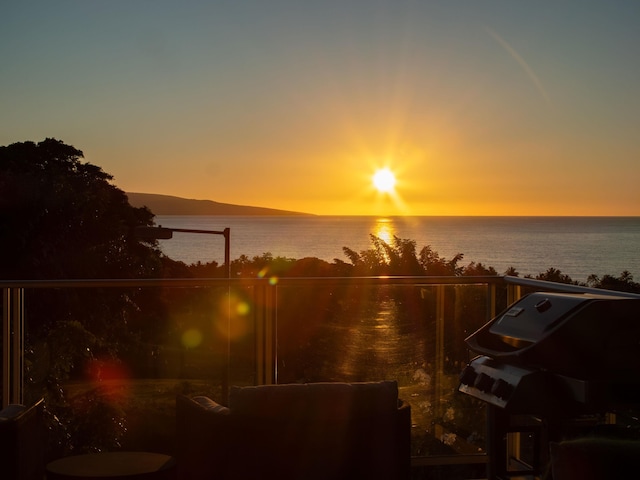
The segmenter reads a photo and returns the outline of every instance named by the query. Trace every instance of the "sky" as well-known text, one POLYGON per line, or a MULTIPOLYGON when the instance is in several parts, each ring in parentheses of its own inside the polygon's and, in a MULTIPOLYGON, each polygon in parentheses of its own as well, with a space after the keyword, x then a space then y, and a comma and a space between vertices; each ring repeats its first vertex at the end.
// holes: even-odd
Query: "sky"
POLYGON ((123 0, 4 1, 0 18, 0 145, 56 138, 83 151, 86 160, 114 176, 113 183, 126 192, 154 193, 326 215, 640 215, 640 1, 534 0, 322 0, 211 0, 207 1, 123 0), (396 177, 392 191, 376 191, 371 178, 379 168, 388 168, 396 177))

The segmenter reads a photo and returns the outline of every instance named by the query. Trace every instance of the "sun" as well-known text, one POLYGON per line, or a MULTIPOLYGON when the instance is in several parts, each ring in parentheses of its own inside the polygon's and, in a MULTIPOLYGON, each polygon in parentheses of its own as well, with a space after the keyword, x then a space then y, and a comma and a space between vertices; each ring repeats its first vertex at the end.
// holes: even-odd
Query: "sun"
POLYGON ((372 180, 375 187, 379 192, 384 193, 393 192, 396 182, 395 176, 391 170, 387 168, 381 168, 376 171, 373 176, 372 180))

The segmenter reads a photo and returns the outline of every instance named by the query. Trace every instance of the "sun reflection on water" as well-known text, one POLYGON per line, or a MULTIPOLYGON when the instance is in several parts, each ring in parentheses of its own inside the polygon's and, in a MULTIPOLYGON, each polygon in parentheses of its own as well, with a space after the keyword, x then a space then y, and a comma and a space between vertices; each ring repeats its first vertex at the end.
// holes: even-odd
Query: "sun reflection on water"
POLYGON ((372 234, 385 242, 390 245, 392 244, 393 238, 397 233, 396 227, 392 218, 381 217, 376 219, 372 234))

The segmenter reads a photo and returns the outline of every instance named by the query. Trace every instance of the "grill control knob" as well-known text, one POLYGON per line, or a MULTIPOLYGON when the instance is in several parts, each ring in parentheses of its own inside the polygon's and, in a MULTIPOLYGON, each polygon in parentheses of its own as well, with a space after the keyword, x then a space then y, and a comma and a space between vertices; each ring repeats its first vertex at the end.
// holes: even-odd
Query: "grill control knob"
POLYGON ((480 373, 476 379, 474 386, 480 390, 486 393, 490 392, 494 383, 491 377, 485 373, 480 373))
POLYGON ((491 392, 492 393, 499 398, 503 399, 507 399, 512 392, 514 387, 506 381, 502 379, 497 379, 493 385, 491 392))
POLYGON ((551 301, 547 298, 544 299, 536 303, 534 306, 539 313, 542 313, 550 309, 552 305, 551 301))
POLYGON ((469 385, 474 385, 477 375, 474 368, 470 366, 466 366, 460 375, 460 381, 462 384, 469 385))

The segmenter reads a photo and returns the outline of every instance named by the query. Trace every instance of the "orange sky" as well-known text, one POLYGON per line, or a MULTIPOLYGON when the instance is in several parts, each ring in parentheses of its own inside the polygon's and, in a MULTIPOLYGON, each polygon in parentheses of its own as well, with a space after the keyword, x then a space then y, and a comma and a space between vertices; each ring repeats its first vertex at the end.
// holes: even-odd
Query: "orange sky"
POLYGON ((83 150, 86 159, 113 175, 115 184, 124 191, 153 193, 322 214, 403 215, 640 215, 640 58, 636 52, 640 41, 640 3, 616 1, 523 2, 505 7, 505 2, 363 1, 291 2, 154 2, 152 10, 134 1, 85 2, 69 1, 8 6, 0 21, 3 68, 0 72, 0 144, 54 137, 83 150), (372 188, 371 177, 377 168, 389 167, 397 177, 395 193, 381 195, 372 188))

